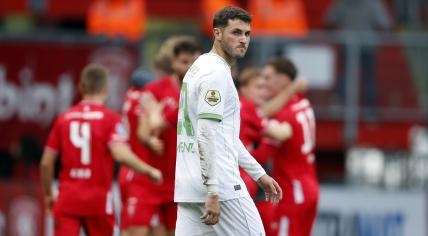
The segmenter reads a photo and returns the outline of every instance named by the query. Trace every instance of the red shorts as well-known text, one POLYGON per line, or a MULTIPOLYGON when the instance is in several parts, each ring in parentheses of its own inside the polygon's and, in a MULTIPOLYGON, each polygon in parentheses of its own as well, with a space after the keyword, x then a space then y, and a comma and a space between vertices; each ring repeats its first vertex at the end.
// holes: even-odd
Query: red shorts
POLYGON ((56 213, 54 216, 54 236, 79 236, 81 227, 83 228, 87 235, 96 236, 113 235, 114 228, 115 224, 114 215, 86 216, 80 216, 70 215, 63 213, 56 213))
POLYGON ((271 223, 273 219, 273 215, 275 211, 276 207, 277 206, 269 202, 263 201, 256 201, 255 204, 259 212, 265 230, 266 232, 269 226, 270 228, 270 223, 271 223))
POLYGON ((164 225, 169 230, 174 230, 177 217, 177 206, 173 200, 173 190, 165 192, 165 186, 152 187, 148 188, 137 184, 132 184, 128 197, 127 208, 127 214, 128 226, 137 226, 154 227, 160 224, 164 225))
POLYGON ((283 199, 275 208, 270 225, 267 230, 267 235, 270 236, 278 235, 297 236, 311 236, 312 227, 316 217, 319 193, 319 189, 317 180, 312 178, 300 178, 298 179, 293 179, 292 182, 285 186, 281 186, 284 194, 283 199))
POLYGON ((161 224, 165 226, 168 230, 174 230, 176 222, 177 214, 177 205, 173 202, 158 204, 147 203, 143 202, 133 202, 136 204, 128 203, 128 209, 130 210, 128 216, 128 223, 129 227, 134 226, 155 227, 161 224))

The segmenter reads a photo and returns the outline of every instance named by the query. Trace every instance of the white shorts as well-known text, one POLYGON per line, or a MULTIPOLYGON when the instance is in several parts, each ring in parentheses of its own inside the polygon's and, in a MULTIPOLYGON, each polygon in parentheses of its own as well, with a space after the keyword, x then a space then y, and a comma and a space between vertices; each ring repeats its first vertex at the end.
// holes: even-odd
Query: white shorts
POLYGON ((202 223, 200 217, 202 216, 204 209, 204 203, 178 203, 178 210, 175 236, 213 236, 217 235, 222 236, 265 236, 265 232, 263 226, 259 213, 253 201, 250 197, 241 197, 243 198, 234 199, 220 202, 221 213, 219 223, 213 226, 202 223))

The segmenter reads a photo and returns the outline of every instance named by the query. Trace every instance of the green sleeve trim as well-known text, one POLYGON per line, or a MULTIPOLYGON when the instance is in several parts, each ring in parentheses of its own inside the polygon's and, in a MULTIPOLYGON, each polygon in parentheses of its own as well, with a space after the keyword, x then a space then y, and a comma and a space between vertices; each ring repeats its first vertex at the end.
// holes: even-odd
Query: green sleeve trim
POLYGON ((198 119, 209 119, 218 121, 222 121, 223 117, 221 115, 210 113, 200 113, 202 114, 198 114, 198 119))

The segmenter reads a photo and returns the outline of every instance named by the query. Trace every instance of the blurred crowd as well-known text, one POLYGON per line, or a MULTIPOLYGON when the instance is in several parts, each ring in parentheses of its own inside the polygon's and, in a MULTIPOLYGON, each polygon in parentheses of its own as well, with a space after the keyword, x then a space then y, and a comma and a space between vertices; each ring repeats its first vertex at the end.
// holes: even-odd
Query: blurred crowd
MULTIPOLYGON (((67 12, 62 10, 68 7, 66 1, 54 1, 34 0, 23 3, 1 3, 2 27, 3 32, 31 33, 40 30, 47 32, 72 32, 80 33, 85 32, 90 35, 118 39, 124 39, 130 42, 144 42, 145 38, 150 38, 150 33, 157 28, 162 29, 162 24, 152 24, 160 19, 173 22, 185 22, 181 25, 192 24, 197 27, 192 33, 202 38, 209 38, 211 34, 211 25, 213 14, 217 9, 227 5, 238 5, 248 10, 253 16, 252 34, 254 38, 265 38, 298 39, 305 38, 312 30, 327 29, 371 32, 406 31, 423 31, 428 26, 428 1, 422 0, 416 1, 394 0, 324 0, 320 1, 300 0, 220 0, 180 1, 184 8, 193 7, 192 14, 187 16, 181 21, 176 19, 190 12, 174 13, 162 12, 162 8, 170 10, 171 6, 177 6, 176 1, 126 0, 97 0, 76 2, 75 9, 67 12)), ((42 144, 37 137, 28 136, 15 143, 8 148, 1 150, 0 169, 0 178, 15 179, 23 178, 37 179, 37 167, 40 157, 42 144)), ((377 50, 375 46, 361 47, 359 54, 363 84, 363 96, 364 104, 371 107, 376 105, 378 89, 374 75, 377 50)), ((248 54, 257 55, 261 50, 267 58, 259 57, 259 63, 263 63, 270 57, 284 55, 283 48, 284 40, 280 42, 270 41, 263 43, 255 42, 248 54)), ((345 83, 345 72, 341 71, 335 87, 335 99, 343 100, 346 92, 345 83)), ((160 59, 154 56, 145 59, 144 64, 153 61, 155 74, 159 68, 165 67, 160 59)), ((339 58, 347 58, 347 49, 341 48, 339 58)), ((236 77, 246 66, 244 61, 236 70, 236 77)), ((184 27, 177 23, 175 27, 184 27)))

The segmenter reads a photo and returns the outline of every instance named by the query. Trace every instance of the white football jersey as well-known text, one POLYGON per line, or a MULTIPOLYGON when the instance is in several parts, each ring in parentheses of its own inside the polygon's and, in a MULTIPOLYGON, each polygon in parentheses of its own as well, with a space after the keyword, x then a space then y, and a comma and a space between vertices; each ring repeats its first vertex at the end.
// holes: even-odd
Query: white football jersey
POLYGON ((240 124, 240 104, 237 92, 232 79, 229 63, 215 53, 208 53, 200 56, 189 69, 183 81, 180 97, 180 104, 177 128, 177 152, 175 182, 175 202, 204 202, 207 192, 207 187, 203 184, 196 132, 199 118, 219 120, 217 135, 215 140, 216 170, 218 181, 218 194, 221 201, 237 198, 249 195, 245 185, 240 176, 238 161, 238 151, 240 124))

